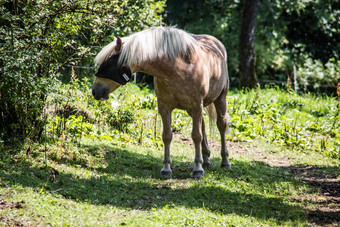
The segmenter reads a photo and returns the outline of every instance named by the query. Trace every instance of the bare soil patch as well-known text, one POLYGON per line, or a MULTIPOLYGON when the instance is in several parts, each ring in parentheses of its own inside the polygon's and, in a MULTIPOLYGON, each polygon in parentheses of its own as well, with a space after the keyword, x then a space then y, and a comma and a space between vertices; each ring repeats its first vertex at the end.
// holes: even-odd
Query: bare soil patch
MULTIPOLYGON (((300 179, 302 182, 307 184, 318 192, 316 196, 303 196, 296 199, 303 201, 307 201, 313 206, 304 207, 308 212, 308 217, 312 226, 340 226, 340 177, 335 174, 331 174, 329 170, 325 171, 327 167, 319 167, 304 165, 293 165, 293 160, 285 157, 278 157, 277 154, 264 151, 257 148, 256 146, 246 145, 239 143, 228 142, 228 149, 231 154, 242 154, 253 157, 254 161, 260 161, 266 163, 271 166, 279 168, 290 173, 300 179)), ((184 144, 189 145, 193 145, 191 138, 178 134, 174 134, 175 139, 179 140, 184 144)), ((220 149, 220 144, 215 142, 209 142, 210 149, 216 151, 220 149)))
MULTIPOLYGON (((1 215, 0 216, 0 225, 7 226, 17 226, 15 227, 22 226, 30 226, 32 225, 28 222, 26 223, 1 215)), ((0 199, 0 210, 13 209, 21 209, 24 207, 24 203, 23 201, 14 203, 8 202, 0 199)))
POLYGON ((23 208, 24 202, 24 201, 13 203, 8 202, 0 199, 0 210, 7 209, 19 209, 23 208))
POLYGON ((330 174, 326 169, 327 168, 304 165, 292 165, 292 160, 288 158, 278 157, 276 154, 263 151, 251 146, 246 146, 239 143, 229 143, 229 148, 231 153, 246 154, 252 156, 257 161, 261 161, 271 166, 280 168, 291 173, 293 175, 297 177, 303 182, 316 189, 318 192, 316 196, 308 196, 297 198, 303 201, 307 200, 314 206, 304 208, 308 210, 308 217, 313 226, 340 226, 340 177, 334 174, 330 174))
POLYGON ((338 177, 330 175, 325 172, 321 168, 309 166, 288 166, 283 168, 296 175, 300 177, 303 182, 313 187, 318 189, 319 193, 318 197, 306 198, 302 198, 302 200, 309 199, 313 203, 313 207, 308 209, 308 216, 311 221, 318 225, 325 226, 329 225, 331 226, 336 225, 340 225, 340 181, 338 177))

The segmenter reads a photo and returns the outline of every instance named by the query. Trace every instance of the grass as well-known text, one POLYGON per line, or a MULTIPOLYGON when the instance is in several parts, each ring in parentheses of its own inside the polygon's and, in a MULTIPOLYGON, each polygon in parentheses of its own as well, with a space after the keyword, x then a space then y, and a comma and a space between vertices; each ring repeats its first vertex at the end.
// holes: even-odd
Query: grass
MULTIPOLYGON (((20 161, 20 168, 17 164, 1 172, 1 193, 5 200, 12 202, 24 201, 24 208, 15 211, 11 210, 2 211, 0 215, 8 215, 14 219, 29 222, 36 222, 42 225, 94 225, 98 223, 103 225, 122 224, 147 226, 152 225, 196 225, 237 224, 241 225, 250 224, 280 225, 306 222, 305 212, 294 199, 301 194, 309 193, 310 189, 284 171, 277 168, 271 167, 264 163, 239 157, 230 161, 234 168, 230 171, 226 171, 219 168, 219 159, 213 157, 212 168, 208 170, 204 179, 196 181, 189 177, 193 166, 191 158, 177 157, 173 151, 173 163, 174 179, 166 181, 159 179, 159 171, 161 167, 161 151, 156 151, 152 154, 146 155, 148 151, 132 145, 127 151, 105 143, 101 143, 93 147, 88 147, 99 152, 104 152, 102 166, 85 166, 51 163, 48 171, 42 163, 37 163, 30 158, 20 161), (47 181, 52 168, 57 174, 54 181, 47 181)), ((186 146, 187 151, 192 153, 191 148, 186 146)))
MULTIPOLYGON (((303 182, 288 169, 274 163, 278 160, 285 160, 291 168, 309 165, 338 180, 340 175, 339 160, 316 149, 302 149, 297 146, 281 145, 266 139, 264 135, 253 138, 247 134, 248 129, 258 124, 263 109, 268 110, 273 107, 275 113, 293 118, 300 115, 299 125, 323 119, 326 126, 332 122, 325 117, 334 115, 335 101, 330 98, 287 95, 284 91, 264 90, 257 94, 256 91, 243 92, 231 92, 228 101, 232 117, 241 116, 232 126, 232 130, 238 137, 229 137, 229 149, 231 153, 231 170, 221 169, 217 138, 213 131, 210 136, 213 153, 211 159, 212 166, 207 170, 203 179, 195 180, 190 178, 193 167, 194 154, 193 147, 188 139, 190 133, 189 118, 184 112, 175 111, 174 126, 178 131, 172 144, 173 180, 160 180, 163 155, 160 133, 160 119, 156 117, 154 98, 149 93, 134 86, 119 90, 112 98, 139 108, 134 109, 135 122, 129 124, 123 131, 113 130, 96 113, 109 113, 105 102, 100 108, 88 98, 80 97, 80 101, 91 104, 87 107, 93 116, 91 119, 77 121, 65 120, 65 130, 59 133, 52 122, 48 127, 47 154, 47 163, 45 163, 45 146, 40 144, 32 144, 20 147, 1 146, 0 173, 0 225, 51 226, 222 226, 280 226, 313 225, 308 214, 318 205, 315 201, 307 198, 319 198, 321 190, 303 182), (85 123, 90 125, 88 131, 84 132, 85 123), (255 122, 248 121, 242 122, 251 116, 255 122), (241 124, 245 125, 243 132, 241 124)), ((328 135, 320 129, 315 135, 322 137, 328 135)), ((268 132, 272 130, 270 122, 264 126, 268 132)), ((50 114, 50 123, 55 115, 50 114)))

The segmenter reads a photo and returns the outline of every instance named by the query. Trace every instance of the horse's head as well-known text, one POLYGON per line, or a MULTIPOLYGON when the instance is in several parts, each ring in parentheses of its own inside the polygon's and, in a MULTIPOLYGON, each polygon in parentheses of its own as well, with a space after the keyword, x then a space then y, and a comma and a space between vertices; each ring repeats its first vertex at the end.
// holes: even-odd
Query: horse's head
POLYGON ((125 65, 120 63, 119 59, 122 46, 122 40, 118 37, 114 42, 103 48, 103 49, 97 56, 95 60, 98 66, 98 69, 95 75, 96 77, 92 89, 92 94, 96 100, 105 100, 109 98, 109 94, 118 88, 119 86, 124 85, 131 80, 132 74, 130 68, 125 65))

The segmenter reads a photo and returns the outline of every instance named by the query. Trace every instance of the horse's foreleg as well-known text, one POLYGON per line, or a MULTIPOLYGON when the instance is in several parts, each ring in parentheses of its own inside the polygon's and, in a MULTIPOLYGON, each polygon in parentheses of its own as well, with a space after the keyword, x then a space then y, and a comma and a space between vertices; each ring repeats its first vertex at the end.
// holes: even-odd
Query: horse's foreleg
POLYGON ((210 166, 210 162, 209 160, 211 152, 208 146, 208 142, 207 137, 205 130, 205 125, 203 117, 202 119, 202 132, 203 136, 202 143, 202 147, 203 163, 203 168, 206 168, 210 166))
POLYGON ((159 113, 161 116, 163 124, 163 131, 162 138, 164 145, 164 154, 163 167, 161 170, 161 176, 168 179, 172 178, 171 162, 170 153, 170 144, 172 140, 171 119, 171 114, 172 110, 158 102, 158 109, 159 113))
POLYGON ((222 157, 221 167, 224 168, 230 169, 231 167, 230 163, 229 162, 229 152, 227 148, 226 143, 225 136, 228 125, 226 100, 225 95, 221 95, 214 103, 215 105, 217 116, 217 126, 219 130, 221 139, 221 159, 222 157))
POLYGON ((199 109, 196 110, 191 112, 192 113, 193 123, 192 138, 194 142, 195 148, 195 164, 192 177, 195 178, 200 178, 204 176, 204 170, 202 166, 203 162, 201 151, 201 144, 203 137, 202 131, 202 127, 203 115, 202 117, 203 109, 203 105, 201 105, 199 109))

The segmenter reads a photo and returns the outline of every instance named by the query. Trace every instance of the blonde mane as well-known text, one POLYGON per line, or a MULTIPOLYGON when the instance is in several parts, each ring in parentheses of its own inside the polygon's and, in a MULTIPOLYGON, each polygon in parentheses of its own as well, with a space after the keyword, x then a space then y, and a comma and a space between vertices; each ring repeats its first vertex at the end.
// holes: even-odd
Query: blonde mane
POLYGON ((116 39, 114 39, 114 41, 110 43, 103 48, 102 49, 97 55, 94 60, 96 66, 99 67, 105 60, 105 59, 113 53, 115 52, 116 39))
MULTIPOLYGON (((143 62, 151 61, 165 57, 169 59, 174 59, 180 56, 189 56, 197 49, 199 45, 192 35, 182 30, 172 27, 156 27, 133 34, 130 36, 122 38, 123 43, 119 60, 119 64, 137 65, 143 62)), ((114 53, 115 41, 113 41, 102 49, 95 59, 95 63, 99 65, 109 56, 114 53)))

